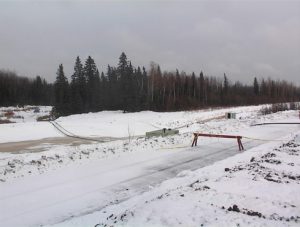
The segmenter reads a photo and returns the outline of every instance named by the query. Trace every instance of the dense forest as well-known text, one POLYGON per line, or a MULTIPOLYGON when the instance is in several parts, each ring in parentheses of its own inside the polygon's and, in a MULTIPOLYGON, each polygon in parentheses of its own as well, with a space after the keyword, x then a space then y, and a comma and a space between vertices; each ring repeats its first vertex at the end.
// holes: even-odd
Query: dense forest
POLYGON ((39 76, 38 75, 35 79, 31 79, 24 77, 17 76, 17 74, 13 72, 1 70, 0 73, 0 106, 31 105, 53 105, 54 101, 53 85, 46 82, 47 81, 39 76))
POLYGON ((57 76, 54 84, 50 84, 43 80, 38 76, 34 79, 18 77, 13 73, 7 72, 0 72, 0 105, 32 104, 37 105, 53 105, 56 115, 65 115, 77 113, 93 112, 103 110, 121 110, 128 112, 144 110, 165 111, 187 110, 218 106, 232 106, 282 102, 292 102, 300 100, 300 88, 295 86, 291 83, 284 81, 276 81, 269 79, 258 79, 254 76, 252 84, 243 84, 240 82, 231 82, 225 73, 222 78, 213 77, 204 75, 202 71, 197 76, 195 73, 187 74, 178 70, 162 72, 158 64, 152 63, 147 71, 144 67, 134 67, 125 54, 126 53, 122 53, 117 66, 107 66, 107 71, 100 73, 93 58, 89 56, 83 64, 77 56, 74 67, 74 71, 69 82, 65 74, 63 64, 59 65, 57 72, 57 76))

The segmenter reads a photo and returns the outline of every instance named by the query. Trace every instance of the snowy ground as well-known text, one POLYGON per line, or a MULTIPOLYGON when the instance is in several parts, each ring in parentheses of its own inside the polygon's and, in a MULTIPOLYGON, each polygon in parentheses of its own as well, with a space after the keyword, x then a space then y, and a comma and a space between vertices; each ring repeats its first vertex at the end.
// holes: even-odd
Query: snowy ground
MULTIPOLYGON (((66 117, 62 117, 56 120, 60 124, 74 134, 82 136, 97 137, 132 137, 146 134, 144 132, 164 128, 174 128, 183 126, 188 124, 192 124, 204 120, 222 116, 227 112, 237 112, 239 118, 254 119, 261 106, 255 106, 253 107, 242 107, 211 110, 197 111, 177 112, 157 113, 159 112, 146 111, 134 113, 129 113, 123 114, 122 111, 104 111, 97 113, 93 113, 73 115, 66 117)), ((58 131, 48 122, 34 122, 29 116, 24 118, 24 121, 16 124, 2 124, 0 132, 0 143, 14 142, 18 141, 35 140, 52 137, 62 137, 63 135, 58 131)), ((22 116, 26 116, 24 113, 22 116)))
MULTIPOLYGON (((0 152, 0 226, 37 226, 62 222, 59 226, 94 226, 98 224, 140 226, 144 224, 162 226, 186 225, 197 226, 201 223, 205 225, 220 225, 224 222, 245 225, 253 219, 253 223, 259 225, 274 223, 278 225, 296 225, 298 220, 295 211, 299 212, 300 202, 296 199, 292 206, 291 216, 286 215, 277 204, 288 204, 292 196, 296 196, 299 184, 299 162, 288 160, 299 155, 297 142, 293 142, 296 150, 294 156, 271 150, 276 146, 293 139, 300 129, 299 125, 251 127, 252 123, 289 121, 299 123, 298 112, 288 111, 265 116, 258 116, 259 106, 226 109, 168 113, 145 112, 125 114, 118 112, 103 112, 69 116, 56 120, 74 134, 97 137, 120 137, 124 139, 105 143, 94 143, 75 146, 65 145, 42 144, 34 148, 35 152, 14 153, 0 152), (247 151, 230 159, 224 159, 236 154, 238 149, 235 141, 207 138, 202 138, 198 143, 198 148, 190 148, 193 131, 232 134, 246 136, 243 141, 247 151), (172 137, 144 139, 132 137, 142 135, 147 131, 162 127, 171 128, 180 128, 180 134, 172 137), (268 173, 276 175, 283 172, 286 176, 297 177, 286 184, 285 179, 281 183, 265 180, 268 173), (186 171, 173 180, 168 181, 148 192, 149 188, 175 176, 182 170, 195 170, 223 159, 224 161, 195 172, 186 171), (230 111, 237 112, 237 120, 214 119, 230 111), (249 139, 251 138, 278 139, 285 136, 284 141, 272 142, 261 147, 256 146, 270 142, 249 139), (283 188, 287 188, 288 196, 286 201, 277 195, 283 188), (202 203, 195 203, 203 196, 209 198, 213 205, 202 203), (209 186, 209 188, 199 189, 188 186, 199 178, 199 187, 209 186), (267 200, 264 196, 266 188, 274 185, 267 200), (249 175, 261 173, 256 182, 251 180, 249 175), (253 187, 260 196, 257 200, 248 190, 253 191, 253 187), (241 213, 228 211, 236 204, 241 213), (261 212, 261 218, 258 214, 238 216, 248 212, 261 212), (266 210, 260 208, 261 204, 255 209, 254 204, 266 203, 266 210), (267 162, 262 156, 266 153, 275 153, 269 157, 267 162), (228 191, 233 183, 235 189, 231 195, 228 191), (161 212, 166 206, 175 208, 165 212, 161 212), (165 193, 171 194, 160 199, 154 199, 165 193), (214 211, 220 219, 212 220, 214 211), (272 159, 277 159, 282 163, 275 165, 272 159), (272 209, 271 199, 277 201, 272 209), (208 178, 202 186, 202 177, 208 178), (276 214, 273 219, 270 215, 273 210, 276 214), (253 205, 243 206, 253 201, 253 205), (261 169, 265 165, 270 165, 265 169, 261 169), (174 203, 181 200, 178 206, 174 203), (159 213, 167 215, 159 217, 159 213), (175 215, 178 211, 182 216, 175 215), (253 156, 255 160, 249 163, 253 156), (224 172, 225 167, 230 170, 224 172), (198 212, 192 212, 195 208, 198 212), (202 218, 207 216, 207 220, 202 218)), ((47 122, 27 122, 14 124, 0 125, 1 142, 7 142, 63 136, 47 122), (18 133, 22 127, 27 135, 18 133)), ((290 177, 279 176, 284 179, 290 177)))
POLYGON ((22 107, 0 107, 0 120, 9 120, 12 122, 18 123, 31 122, 36 122, 38 117, 49 115, 52 108, 51 106, 26 106, 22 107))
POLYGON ((146 193, 118 204, 110 206, 100 211, 62 223, 55 226, 300 226, 300 220, 300 145, 300 130, 296 136, 287 136, 288 143, 276 142, 263 145, 196 171, 183 171, 175 178, 164 182, 159 186, 146 193))
MULTIPOLYGON (((258 117, 257 112, 262 106, 256 106, 252 107, 242 107, 226 109, 184 112, 157 113, 148 111, 137 113, 124 114, 118 111, 112 112, 104 111, 104 112, 74 115, 57 119, 56 121, 71 132, 78 135, 91 136, 97 134, 97 138, 101 136, 122 137, 123 140, 107 143, 95 143, 88 145, 85 144, 76 146, 62 145, 55 145, 46 142, 31 148, 30 151, 14 153, 5 152, 5 147, 0 154, 0 182, 29 175, 34 175, 42 173, 51 169, 55 169, 77 162, 87 162, 91 159, 103 159, 115 154, 121 155, 125 151, 152 151, 162 148, 170 148, 178 146, 190 146, 192 138, 192 132, 199 131, 210 133, 234 133, 256 122, 262 122, 268 120, 273 121, 290 118, 290 113, 286 112, 282 114, 263 116, 258 117), (129 139, 138 135, 144 136, 146 131, 155 130, 159 127, 173 128, 185 126, 189 126, 180 129, 180 135, 168 138, 141 139, 129 139), (222 116, 229 111, 233 111, 237 113, 237 119, 233 120, 219 119, 205 122, 205 120, 222 116), (132 128, 128 132, 128 128, 132 128)), ((0 136, 0 142, 5 143, 13 141, 23 141, 35 139, 40 139, 44 137, 65 137, 61 133, 54 128, 49 122, 29 122, 24 123, 8 124, 1 125, 0 136)), ((252 136, 254 135, 246 131, 246 136, 252 136)), ((210 138, 208 141, 219 141, 210 138)), ((9 143, 8 146, 15 145, 9 143)))

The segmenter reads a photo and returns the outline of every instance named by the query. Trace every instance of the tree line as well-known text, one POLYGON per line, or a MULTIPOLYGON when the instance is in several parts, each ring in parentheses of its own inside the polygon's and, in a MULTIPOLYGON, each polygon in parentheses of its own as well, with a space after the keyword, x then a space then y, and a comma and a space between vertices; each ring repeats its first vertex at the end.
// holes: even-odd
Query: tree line
POLYGON ((123 52, 116 67, 108 65, 106 73, 102 72, 100 73, 93 59, 89 56, 83 65, 79 57, 76 58, 73 75, 72 73, 70 84, 64 73, 62 63, 58 68, 56 80, 54 84, 55 92, 55 109, 59 115, 64 115, 105 110, 122 110, 125 112, 130 112, 143 110, 168 111, 186 110, 218 106, 231 106, 283 102, 292 102, 300 100, 300 88, 283 80, 279 81, 268 79, 261 79, 259 82, 255 76, 251 85, 243 84, 239 81, 232 83, 224 73, 223 78, 209 76, 205 76, 202 71, 198 76, 194 73, 188 74, 177 70, 173 71, 166 71, 162 72, 158 64, 151 63, 148 71, 143 67, 134 67, 123 52))
POLYGON ((45 79, 43 79, 39 76, 33 79, 18 76, 16 73, 8 71, 0 70, 0 106, 33 105, 51 105, 54 103, 54 99, 53 84, 47 83, 45 79))
POLYGON ((34 79, 19 77, 14 73, 0 70, 0 106, 29 104, 36 105, 54 105, 53 111, 57 116, 107 110, 121 110, 128 112, 145 110, 162 111, 168 111, 187 110, 221 106, 233 106, 283 102, 294 102, 300 100, 300 88, 284 80, 258 79, 254 76, 252 84, 244 84, 238 81, 234 82, 230 81, 226 73, 220 78, 204 75, 203 71, 198 74, 175 71, 162 71, 159 65, 152 62, 148 70, 139 66, 135 67, 127 58, 126 53, 121 53, 117 66, 107 66, 106 72, 100 73, 94 60, 90 55, 83 63, 78 55, 75 61, 74 70, 69 80, 65 74, 63 64, 59 65, 55 82, 50 83, 38 76, 34 79))

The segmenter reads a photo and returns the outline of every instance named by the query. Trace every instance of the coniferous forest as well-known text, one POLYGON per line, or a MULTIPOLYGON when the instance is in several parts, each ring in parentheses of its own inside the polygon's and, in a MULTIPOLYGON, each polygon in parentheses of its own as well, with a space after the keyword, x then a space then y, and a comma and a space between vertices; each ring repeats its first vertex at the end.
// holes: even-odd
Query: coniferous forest
POLYGON ((54 103, 53 85, 46 82, 47 81, 39 76, 38 75, 35 79, 31 79, 24 77, 17 76, 17 74, 13 72, 7 71, 0 71, 0 106, 10 106, 21 105, 19 106, 28 105, 50 105, 54 103))
POLYGON ((75 61, 74 71, 69 82, 66 75, 65 76, 63 65, 59 65, 57 72, 57 76, 54 84, 48 83, 38 75, 35 79, 30 79, 23 77, 18 77, 15 73, 4 71, 0 71, 0 106, 29 104, 36 105, 53 105, 56 116, 107 110, 122 110, 125 112, 131 112, 144 110, 167 111, 187 110, 221 106, 233 106, 283 102, 292 102, 300 100, 300 88, 295 86, 291 83, 284 81, 277 81, 270 79, 258 79, 254 76, 252 84, 244 84, 238 81, 231 82, 225 73, 222 78, 207 76, 202 72, 189 74, 177 70, 173 71, 166 71, 162 72, 159 65, 154 63, 150 63, 150 68, 146 70, 145 67, 135 66, 128 60, 126 55, 122 52, 117 66, 112 66, 108 65, 105 73, 99 71, 93 58, 89 56, 83 63, 78 56, 75 61))

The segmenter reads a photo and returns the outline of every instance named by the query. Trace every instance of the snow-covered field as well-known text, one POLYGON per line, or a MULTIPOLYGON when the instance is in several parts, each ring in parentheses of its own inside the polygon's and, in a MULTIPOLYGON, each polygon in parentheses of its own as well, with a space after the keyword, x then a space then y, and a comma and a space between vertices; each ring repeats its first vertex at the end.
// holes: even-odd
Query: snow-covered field
MULTIPOLYGON (((9 153, 2 150, 0 154, 0 226, 39 226, 43 225, 74 226, 111 226, 119 225, 132 226, 215 226, 297 226, 300 221, 300 199, 299 193, 300 177, 298 156, 300 152, 299 125, 275 125, 250 127, 253 123, 268 122, 299 122, 297 111, 286 111, 264 116, 257 115, 262 106, 182 112, 160 113, 148 111, 124 114, 118 111, 108 111, 62 117, 56 120, 61 125, 74 134, 89 137, 108 137, 119 138, 116 141, 76 145, 42 143, 30 152, 9 153), (195 131, 210 133, 241 135, 246 151, 238 154, 236 141, 212 138, 200 138, 196 148, 191 148, 192 135, 195 131), (179 128, 180 134, 170 137, 144 138, 145 132, 158 128, 179 128), (226 112, 237 112, 237 119, 221 119, 226 112), (183 170, 176 178, 171 179, 183 170), (165 179, 170 179, 160 184, 165 179)), ((0 149, 2 143, 35 140, 52 137, 64 137, 49 122, 33 122, 29 120, 22 123, 0 125, 0 149)))
MULTIPOLYGON (((257 113, 261 106, 254 106, 250 107, 241 107, 224 109, 184 112, 178 112, 160 113, 148 111, 124 114, 120 111, 105 111, 97 113, 74 115, 57 119, 57 122, 69 131, 77 135, 95 137, 120 137, 124 139, 118 141, 107 143, 97 143, 74 146, 56 145, 45 143, 33 148, 34 151, 44 151, 42 152, 26 152, 19 154, 4 152, 0 152, 0 181, 6 181, 12 178, 16 178, 31 175, 39 174, 50 169, 56 169, 74 162, 84 162, 93 159, 100 159, 116 154, 121 154, 125 151, 145 151, 154 150, 164 147, 168 148, 175 145, 186 146, 190 146, 192 138, 192 132, 199 131, 210 133, 235 133, 243 128, 248 128, 252 123, 265 121, 265 117, 269 120, 286 119, 290 116, 288 112, 282 114, 263 116, 258 117, 257 113), (145 138, 129 139, 138 135, 144 136, 146 131, 156 130, 163 127, 168 128, 175 128, 180 127, 180 135, 168 138, 143 139, 145 138), (227 119, 218 119, 205 122, 205 120, 217 117, 224 116, 226 112, 237 112, 237 119, 225 120, 227 119)), ((0 125, 0 142, 4 143, 16 141, 22 141, 54 137, 65 137, 48 122, 30 122, 11 124, 4 124, 0 125)), ((246 136, 253 136, 252 134, 246 131, 246 136)), ((213 138, 207 141, 214 141, 213 138)))
MULTIPOLYGON (((197 111, 177 112, 157 113, 159 112, 146 111, 134 113, 129 113, 123 114, 122 111, 104 111, 97 113, 93 113, 73 115, 66 117, 62 117, 56 120, 60 124, 74 134, 82 136, 97 137, 123 137, 145 135, 145 131, 149 131, 164 128, 174 128, 216 117, 223 116, 227 112, 234 112, 238 113, 238 118, 250 120, 248 119, 253 118, 254 121, 257 112, 262 106, 256 106, 252 107, 242 107, 211 110, 197 111)), ((2 124, 0 134, 0 143, 33 140, 51 137, 62 137, 63 135, 58 131, 48 122, 33 122, 30 117, 25 117, 24 122, 15 124, 2 124)))

